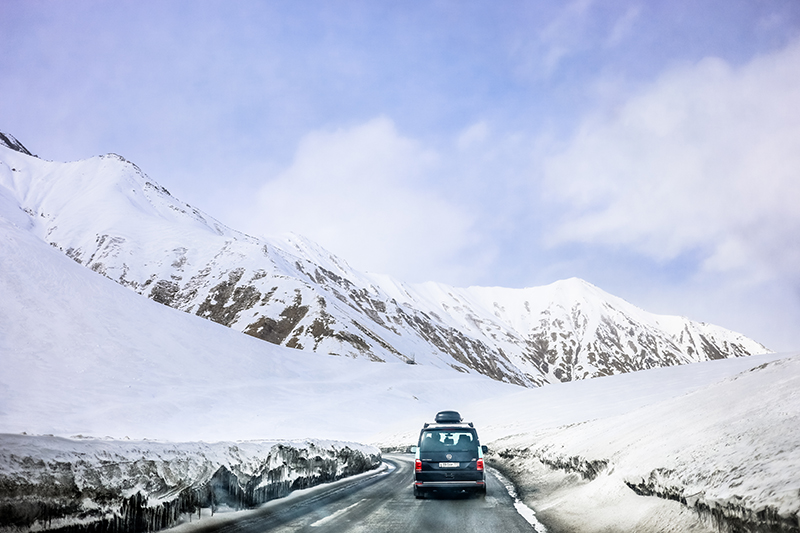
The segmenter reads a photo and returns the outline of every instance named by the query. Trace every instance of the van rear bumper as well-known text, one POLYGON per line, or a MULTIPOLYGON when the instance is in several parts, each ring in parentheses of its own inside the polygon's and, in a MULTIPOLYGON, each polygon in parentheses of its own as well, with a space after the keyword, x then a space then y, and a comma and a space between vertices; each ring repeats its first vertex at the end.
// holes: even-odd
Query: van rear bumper
POLYGON ((415 481, 414 484, 417 490, 446 490, 450 491, 471 490, 483 490, 486 486, 485 481, 474 481, 460 480, 458 481, 415 481))

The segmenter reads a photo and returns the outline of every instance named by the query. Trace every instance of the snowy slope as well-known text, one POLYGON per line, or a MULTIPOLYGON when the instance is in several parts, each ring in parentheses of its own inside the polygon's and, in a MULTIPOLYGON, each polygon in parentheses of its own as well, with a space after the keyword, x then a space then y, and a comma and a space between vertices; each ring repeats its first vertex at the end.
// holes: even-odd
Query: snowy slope
MULTIPOLYGON (((541 431, 625 414, 640 408, 682 396, 737 375, 763 364, 786 358, 787 354, 772 353, 746 357, 702 362, 693 364, 659 368, 587 380, 555 384, 533 389, 517 389, 513 393, 499 397, 477 398, 466 406, 467 418, 478 426, 483 441, 492 442, 514 435, 530 435, 541 431)), ((383 448, 406 447, 418 438, 418 419, 404 418, 386 426, 373 440, 383 448)), ((685 434, 686 439, 693 440, 692 434, 685 434)))
MULTIPOLYGON (((494 459, 505 466, 528 489, 528 502, 566 527, 577 527, 585 531, 603 531, 612 524, 620 530, 665 529, 676 516, 676 507, 654 506, 651 500, 633 496, 651 496, 682 503, 681 509, 691 509, 713 526, 716 519, 724 530, 795 531, 800 512, 800 354, 782 357, 768 356, 763 364, 708 386, 622 414, 559 427, 542 428, 507 436, 493 443, 494 459), (649 506, 651 510, 645 513, 638 510, 649 506), (556 484, 562 488, 547 493, 556 484), (553 468, 563 474, 555 477, 553 468)), ((506 413, 514 408, 505 399, 501 404, 506 413)), ((604 393, 613 394, 612 382, 604 393)), ((573 401, 583 394, 576 389, 573 401)))
MULTIPOLYGON (((442 405, 461 405, 476 393, 497 394, 519 390, 479 375, 465 376, 455 372, 399 363, 379 364, 290 349, 258 340, 207 320, 160 305, 82 267, 30 233, 30 217, 11 204, 8 217, 0 217, 0 359, 0 432, 20 432, 167 439, 180 441, 324 437, 358 441, 376 432, 379 421, 416 413, 426 419, 442 405)), ((9 208, 9 201, 0 188, 0 207, 9 208)))
POLYGON ((208 319, 269 342, 303 350, 380 361, 405 361, 412 358, 421 364, 488 376, 497 380, 529 386, 705 360, 767 352, 766 347, 733 332, 679 318, 652 315, 575 278, 544 287, 524 289, 480 288, 460 289, 434 283, 411 285, 386 277, 355 272, 348 264, 298 235, 267 240, 257 239, 232 230, 201 211, 179 201, 120 156, 108 155, 71 163, 46 162, 17 149, 0 146, 0 184, 29 217, 28 230, 79 263, 155 301, 208 319))

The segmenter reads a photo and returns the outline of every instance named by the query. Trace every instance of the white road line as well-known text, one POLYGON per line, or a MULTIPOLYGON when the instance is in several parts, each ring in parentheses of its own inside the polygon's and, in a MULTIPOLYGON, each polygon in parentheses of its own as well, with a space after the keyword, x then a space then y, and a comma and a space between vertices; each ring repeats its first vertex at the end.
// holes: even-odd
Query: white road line
POLYGON ((325 524, 330 521, 334 520, 356 506, 366 500, 364 499, 359 501, 326 517, 319 520, 310 525, 310 527, 318 527, 325 524))

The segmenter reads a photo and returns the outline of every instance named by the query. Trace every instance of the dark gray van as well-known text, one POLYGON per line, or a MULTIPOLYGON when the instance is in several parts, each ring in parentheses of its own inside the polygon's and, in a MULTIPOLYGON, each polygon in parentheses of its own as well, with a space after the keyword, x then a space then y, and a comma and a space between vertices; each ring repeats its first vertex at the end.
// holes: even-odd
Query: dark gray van
POLYGON ((480 445, 477 432, 472 423, 463 423, 460 414, 455 411, 442 411, 437 414, 433 424, 425 423, 420 433, 418 444, 415 451, 415 467, 414 494, 418 500, 433 492, 444 493, 473 493, 485 496, 486 489, 483 454, 487 451, 486 447, 480 445))

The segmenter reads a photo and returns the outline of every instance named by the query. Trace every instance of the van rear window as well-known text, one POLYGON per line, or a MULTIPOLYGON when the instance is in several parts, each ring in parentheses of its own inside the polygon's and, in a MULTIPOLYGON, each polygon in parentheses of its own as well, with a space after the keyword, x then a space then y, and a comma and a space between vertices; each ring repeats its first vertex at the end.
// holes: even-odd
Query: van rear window
POLYGON ((474 432, 463 430, 427 430, 422 432, 419 445, 421 451, 473 451, 477 450, 478 444, 477 436, 474 432))

